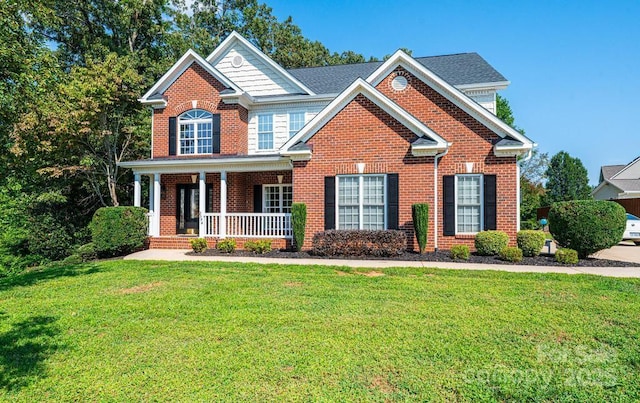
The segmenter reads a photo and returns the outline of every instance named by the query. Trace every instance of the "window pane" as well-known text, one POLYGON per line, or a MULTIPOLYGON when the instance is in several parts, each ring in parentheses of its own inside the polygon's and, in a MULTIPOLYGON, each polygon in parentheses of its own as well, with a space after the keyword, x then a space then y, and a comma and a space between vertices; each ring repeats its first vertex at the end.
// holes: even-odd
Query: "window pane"
POLYGON ((359 182, 358 177, 339 177, 339 187, 338 191, 339 195, 338 205, 359 205, 359 182))
POLYGON ((258 115, 258 149, 262 150, 274 148, 273 143, 273 115, 258 115))
POLYGON ((291 213, 291 208, 293 196, 292 190, 292 186, 283 186, 282 189, 283 195, 283 199, 282 212, 287 213, 291 213))
POLYGON ((194 124, 180 124, 180 154, 191 154, 195 153, 194 128, 194 124))
POLYGON ((206 123, 200 123, 197 125, 198 129, 198 153, 212 153, 212 125, 211 121, 206 123))
POLYGON ((370 205, 372 204, 377 205, 384 205, 384 176, 364 176, 364 205, 370 205))
POLYGON ((289 114, 289 137, 291 137, 297 133, 305 124, 305 112, 295 112, 289 114))
POLYGON ((358 206, 339 206, 339 229, 359 229, 359 211, 358 206))
POLYGON ((264 208, 264 212, 269 213, 280 213, 280 201, 279 186, 264 186, 264 201, 265 205, 264 208))
POLYGON ((461 175, 457 177, 457 187, 456 191, 457 203, 457 213, 456 218, 457 228, 457 232, 462 233, 475 233, 481 231, 481 186, 481 177, 478 175, 461 175))
POLYGON ((366 206, 366 204, 363 208, 363 229, 370 230, 380 230, 384 229, 384 206, 366 206))

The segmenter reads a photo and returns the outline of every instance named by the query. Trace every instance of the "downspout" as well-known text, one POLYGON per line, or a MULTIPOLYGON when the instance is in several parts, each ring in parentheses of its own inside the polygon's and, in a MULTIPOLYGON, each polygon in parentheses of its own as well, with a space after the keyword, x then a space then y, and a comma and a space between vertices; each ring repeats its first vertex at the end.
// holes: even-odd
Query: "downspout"
POLYGON ((532 158, 532 153, 533 149, 529 149, 525 157, 518 161, 517 160, 516 168, 517 182, 516 180, 517 189, 516 187, 517 203, 517 224, 516 231, 520 231, 521 221, 520 213, 521 195, 521 181, 520 168, 520 164, 529 160, 532 158))
POLYGON ((438 203, 438 183, 439 185, 438 176, 438 162, 440 158, 444 156, 448 153, 450 144, 448 144, 447 149, 443 152, 435 155, 434 158, 434 211, 434 242, 435 252, 439 251, 438 250, 438 203))

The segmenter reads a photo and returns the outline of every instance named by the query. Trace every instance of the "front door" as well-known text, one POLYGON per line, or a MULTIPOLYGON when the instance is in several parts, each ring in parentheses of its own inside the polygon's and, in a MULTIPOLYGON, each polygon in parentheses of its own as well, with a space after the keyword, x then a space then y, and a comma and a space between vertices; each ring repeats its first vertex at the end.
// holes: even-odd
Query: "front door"
POLYGON ((176 234, 198 234, 199 224, 199 188, 198 184, 181 184, 177 186, 177 212, 176 216, 177 222, 176 234))

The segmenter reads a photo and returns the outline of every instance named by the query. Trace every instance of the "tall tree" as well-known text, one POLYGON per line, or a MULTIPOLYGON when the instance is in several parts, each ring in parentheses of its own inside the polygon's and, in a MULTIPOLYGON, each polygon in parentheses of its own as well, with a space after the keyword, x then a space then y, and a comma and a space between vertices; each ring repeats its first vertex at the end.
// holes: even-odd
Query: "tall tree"
POLYGON ((571 157, 566 151, 561 151, 551 158, 546 174, 547 180, 545 187, 546 191, 544 198, 544 203, 548 205, 555 202, 587 199, 591 198, 591 188, 588 183, 588 174, 586 169, 579 158, 571 157))

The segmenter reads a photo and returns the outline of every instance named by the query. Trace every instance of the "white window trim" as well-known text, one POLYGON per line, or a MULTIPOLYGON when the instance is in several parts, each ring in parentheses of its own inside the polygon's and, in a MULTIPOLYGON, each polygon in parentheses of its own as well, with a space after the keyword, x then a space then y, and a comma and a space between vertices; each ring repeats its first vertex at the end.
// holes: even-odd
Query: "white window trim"
POLYGON ((279 209, 278 213, 284 213, 283 209, 284 207, 284 194, 283 187, 291 187, 292 191, 292 197, 293 195, 293 185, 290 183, 282 184, 262 184, 262 210, 263 212, 267 210, 267 206, 266 187, 277 187, 279 192, 279 209))
POLYGON ((301 130, 306 124, 306 112, 304 111, 295 111, 293 112, 289 112, 287 115, 287 120, 288 136, 289 140, 291 138, 301 130), (291 119, 292 115, 302 115, 302 121, 303 123, 300 129, 296 130, 295 133, 292 133, 291 125, 292 121, 291 119))
POLYGON ((276 149, 275 144, 275 117, 273 113, 263 113, 257 114, 256 129, 256 150, 259 152, 267 151, 271 151, 276 149), (271 132, 260 132, 260 117, 264 117, 262 116, 267 116, 271 117, 271 132), (271 133, 271 138, 272 148, 260 148, 260 134, 271 133))
POLYGON ((455 204, 454 209, 455 213, 454 217, 455 217, 454 223, 456 235, 475 235, 479 232, 459 232, 458 229, 458 177, 479 177, 480 179, 479 185, 480 195, 480 214, 479 221, 480 233, 484 227, 484 174, 455 174, 454 190, 454 200, 455 204))
POLYGON ((199 108, 195 108, 208 113, 212 116, 211 117, 198 119, 181 120, 181 116, 189 112, 193 111, 193 109, 183 112, 177 119, 177 155, 208 155, 212 154, 213 150, 213 123, 212 118, 213 114, 210 112, 199 108), (212 152, 198 153, 198 146, 200 138, 198 128, 198 124, 202 123, 211 123, 211 142, 212 152), (181 125, 184 124, 194 124, 194 153, 182 153, 181 140, 182 142, 182 132, 181 125))
POLYGON ((388 204, 387 175, 385 174, 348 174, 346 175, 337 175, 335 182, 335 228, 340 229, 339 210, 340 205, 339 202, 339 184, 340 178, 351 177, 358 177, 358 229, 363 231, 364 227, 364 177, 383 177, 383 230, 388 229, 388 220, 387 216, 388 204))

